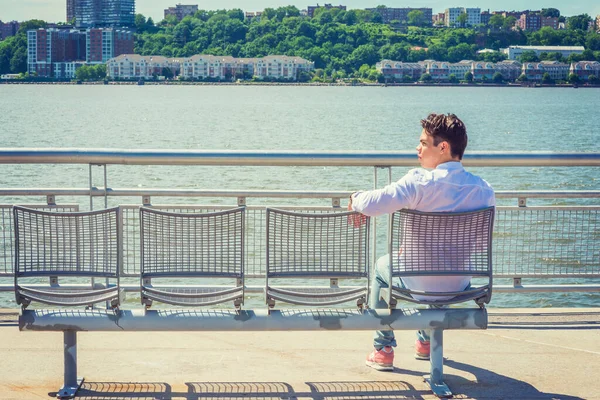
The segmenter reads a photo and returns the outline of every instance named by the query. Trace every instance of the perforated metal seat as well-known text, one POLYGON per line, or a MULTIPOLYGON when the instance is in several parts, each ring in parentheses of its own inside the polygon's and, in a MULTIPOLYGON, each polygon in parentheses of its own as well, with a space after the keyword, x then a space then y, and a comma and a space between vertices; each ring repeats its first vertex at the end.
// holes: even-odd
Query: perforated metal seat
POLYGON ((141 233, 141 289, 142 303, 148 307, 155 301, 179 306, 204 306, 224 303, 232 301, 237 309, 242 306, 244 298, 244 251, 245 211, 243 207, 225 211, 205 213, 189 213, 169 212, 144 207, 140 209, 141 233), (161 278, 202 278, 213 281, 220 278, 218 285, 194 284, 159 286, 151 283, 161 278), (234 278, 234 283, 230 285, 223 284, 223 278, 234 278))
MULTIPOLYGON (((448 213, 432 213, 409 210, 401 210, 392 214, 390 224, 389 260, 391 276, 400 278, 429 277, 456 277, 464 276, 482 278, 483 282, 475 287, 473 283, 471 287, 463 291, 454 292, 420 291, 397 286, 392 287, 391 298, 430 305, 447 305, 473 300, 481 306, 490 301, 492 293, 492 237, 494 217, 494 206, 470 212, 448 213), (415 296, 426 296, 430 299, 415 299, 415 296), (436 297, 445 298, 436 301, 436 297)), ((384 288, 382 298, 390 296, 384 288)))
POLYGON ((107 301, 113 307, 118 307, 125 293, 119 289, 119 273, 121 262, 121 234, 118 208, 87 212, 53 212, 36 210, 18 206, 13 206, 15 230, 15 292, 17 304, 25 308, 32 302, 36 302, 61 306, 88 306, 107 301), (32 278, 49 278, 53 284, 49 287, 41 289, 34 284, 32 278), (61 285, 57 283, 59 277, 68 277, 71 282, 61 285), (96 281, 96 277, 105 280, 104 284, 96 281))
POLYGON ((300 305, 315 306, 323 306, 343 303, 356 300, 358 305, 362 306, 368 297, 369 281, 369 218, 365 219, 364 224, 356 226, 351 222, 352 218, 360 216, 354 212, 338 212, 315 214, 296 212, 267 208, 267 257, 266 302, 272 308, 277 301, 300 305), (294 287, 288 283, 295 278, 308 279, 316 278, 330 279, 330 287, 294 287), (348 287, 340 287, 337 280, 342 278, 352 280, 360 286, 348 287), (287 282, 285 286, 274 286, 269 282, 277 278, 285 278, 287 282))

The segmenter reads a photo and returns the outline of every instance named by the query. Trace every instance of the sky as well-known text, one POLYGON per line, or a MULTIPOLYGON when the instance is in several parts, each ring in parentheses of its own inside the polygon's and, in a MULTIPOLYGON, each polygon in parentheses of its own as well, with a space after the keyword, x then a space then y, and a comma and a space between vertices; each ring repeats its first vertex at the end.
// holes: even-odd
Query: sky
MULTIPOLYGON (((533 0, 526 2, 519 0, 453 0, 417 0, 402 2, 395 0, 329 0, 325 1, 319 0, 318 4, 331 3, 335 5, 343 4, 350 8, 361 8, 374 7, 381 4, 391 7, 431 7, 434 13, 440 12, 449 7, 478 7, 484 10, 517 10, 530 9, 534 10, 553 7, 559 9, 562 15, 568 16, 586 13, 595 18, 600 12, 600 2, 596 0, 575 0, 568 2, 561 0, 533 0)), ((164 9, 179 3, 186 4, 198 4, 200 9, 210 10, 240 8, 246 11, 259 11, 269 7, 278 7, 288 5, 294 5, 301 9, 306 9, 307 5, 315 5, 318 1, 298 0, 136 0, 136 13, 140 13, 157 21, 163 18, 164 9)), ((14 20, 21 21, 33 19, 40 19, 50 22, 60 22, 66 20, 66 0, 0 0, 0 20, 4 22, 14 20)))

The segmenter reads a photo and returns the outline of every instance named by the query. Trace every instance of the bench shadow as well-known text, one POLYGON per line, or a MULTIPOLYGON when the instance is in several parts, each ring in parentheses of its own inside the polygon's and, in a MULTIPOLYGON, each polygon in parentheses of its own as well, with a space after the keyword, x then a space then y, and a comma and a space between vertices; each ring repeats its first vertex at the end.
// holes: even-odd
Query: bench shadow
MULTIPOLYGON (((106 399, 117 400, 121 399, 156 400, 167 400, 174 397, 181 398, 185 398, 186 393, 173 393, 170 385, 166 383, 152 382, 141 383, 137 382, 88 382, 84 381, 75 399, 85 400, 102 399, 106 399)), ((56 396, 56 393, 49 393, 49 396, 56 396)))
POLYGON ((431 395, 431 390, 417 390, 414 386, 402 381, 366 381, 364 382, 305 382, 311 388, 311 394, 305 397, 315 400, 329 400, 342 399, 346 400, 385 399, 424 399, 424 395, 431 395))
POLYGON ((532 385, 526 382, 503 375, 472 365, 444 358, 444 366, 470 373, 475 377, 475 380, 468 380, 463 377, 446 373, 444 375, 445 381, 456 396, 470 398, 510 398, 531 399, 540 400, 545 399, 552 400, 556 399, 567 400, 582 400, 582 398, 565 394, 541 392, 532 385))

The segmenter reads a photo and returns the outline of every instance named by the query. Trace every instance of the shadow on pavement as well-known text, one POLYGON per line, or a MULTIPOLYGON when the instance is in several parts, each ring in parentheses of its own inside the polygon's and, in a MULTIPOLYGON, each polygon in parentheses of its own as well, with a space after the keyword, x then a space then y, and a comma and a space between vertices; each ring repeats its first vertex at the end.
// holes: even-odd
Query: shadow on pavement
POLYGON ((467 372, 471 374, 475 377, 474 381, 458 376, 445 373, 445 381, 457 397, 478 399, 482 398, 507 399, 529 399, 533 400, 542 399, 581 400, 581 397, 572 396, 564 394, 539 392, 535 387, 528 383, 484 369, 471 365, 462 363, 449 359, 444 359, 444 366, 467 372))

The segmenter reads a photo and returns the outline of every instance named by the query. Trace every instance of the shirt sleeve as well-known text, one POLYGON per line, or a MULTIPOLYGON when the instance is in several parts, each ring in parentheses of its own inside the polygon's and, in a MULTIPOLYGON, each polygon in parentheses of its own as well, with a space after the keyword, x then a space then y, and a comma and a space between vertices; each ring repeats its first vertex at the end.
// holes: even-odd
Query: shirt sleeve
POLYGON ((388 185, 381 189, 357 192, 352 195, 352 209, 365 215, 372 217, 388 214, 403 208, 411 208, 415 201, 416 193, 413 174, 409 173, 398 181, 388 185))

